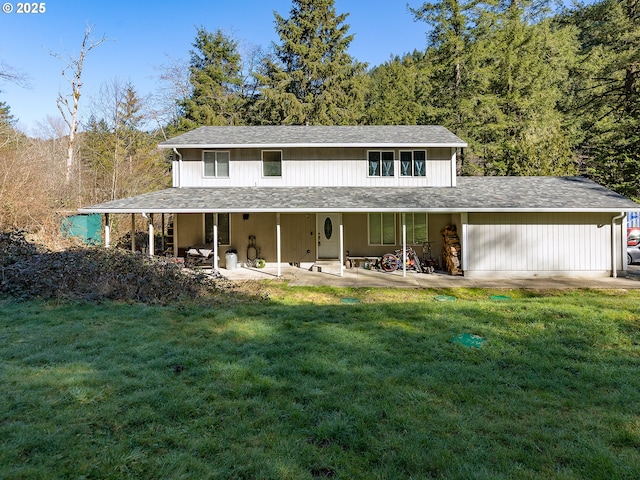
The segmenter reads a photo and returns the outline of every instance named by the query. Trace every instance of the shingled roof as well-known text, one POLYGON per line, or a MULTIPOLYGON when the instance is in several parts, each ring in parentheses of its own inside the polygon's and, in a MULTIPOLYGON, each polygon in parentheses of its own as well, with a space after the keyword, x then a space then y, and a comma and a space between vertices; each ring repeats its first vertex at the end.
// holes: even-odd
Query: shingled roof
POLYGON ((640 205, 596 183, 581 177, 458 177, 456 187, 280 187, 173 188, 105 203, 81 209, 80 213, 136 213, 257 212, 308 212, 368 212, 379 211, 400 212, 421 211, 434 213, 443 212, 615 212, 640 210, 640 205))
POLYGON ((410 147, 467 147, 467 143, 442 126, 236 126, 226 127, 204 126, 160 143, 160 148, 273 148, 314 146, 319 147, 350 147, 365 146, 373 148, 394 146, 399 148, 410 147))

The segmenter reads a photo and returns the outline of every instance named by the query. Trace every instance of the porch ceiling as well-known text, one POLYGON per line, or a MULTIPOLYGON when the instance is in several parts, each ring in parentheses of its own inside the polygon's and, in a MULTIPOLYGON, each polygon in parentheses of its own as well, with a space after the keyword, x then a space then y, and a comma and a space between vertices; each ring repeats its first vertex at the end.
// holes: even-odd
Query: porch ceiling
POLYGON ((395 212, 449 212, 615 212, 640 210, 640 205, 589 180, 579 177, 458 177, 456 187, 281 187, 173 188, 81 208, 79 213, 194 213, 209 212, 248 213, 271 212, 293 213, 390 211, 395 212))

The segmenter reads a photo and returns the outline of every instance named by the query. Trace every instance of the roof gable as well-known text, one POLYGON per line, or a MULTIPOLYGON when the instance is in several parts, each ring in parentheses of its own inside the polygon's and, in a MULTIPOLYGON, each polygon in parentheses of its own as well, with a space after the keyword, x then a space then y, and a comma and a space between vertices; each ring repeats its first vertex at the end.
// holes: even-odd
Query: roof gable
POLYGON ((296 147, 371 147, 375 148, 394 147, 400 148, 429 147, 467 147, 466 143, 443 126, 417 126, 229 126, 223 127, 209 126, 201 127, 158 144, 162 148, 273 148, 296 147))

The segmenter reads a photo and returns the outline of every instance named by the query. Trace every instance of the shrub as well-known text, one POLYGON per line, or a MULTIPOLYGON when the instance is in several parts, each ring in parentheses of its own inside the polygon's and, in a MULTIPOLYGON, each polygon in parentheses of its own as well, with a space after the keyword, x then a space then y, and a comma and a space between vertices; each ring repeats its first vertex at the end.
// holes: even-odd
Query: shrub
POLYGON ((10 266, 17 262, 47 251, 44 247, 29 242, 25 237, 26 232, 22 230, 11 230, 0 233, 0 265, 2 268, 10 266))
POLYGON ((2 239, 9 238, 9 249, 2 252, 2 279, 0 285, 0 292, 21 299, 39 298, 46 299, 58 298, 90 301, 107 300, 124 300, 151 303, 163 303, 186 298, 192 299, 229 289, 229 282, 205 274, 184 269, 162 257, 151 258, 119 249, 107 249, 99 247, 77 247, 58 252, 44 251, 24 241, 24 236, 3 234, 2 239))

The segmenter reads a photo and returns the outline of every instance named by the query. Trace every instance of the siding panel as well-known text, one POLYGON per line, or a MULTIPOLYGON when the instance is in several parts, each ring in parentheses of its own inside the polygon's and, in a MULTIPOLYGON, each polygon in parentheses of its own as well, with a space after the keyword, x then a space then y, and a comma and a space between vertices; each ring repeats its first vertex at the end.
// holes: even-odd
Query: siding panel
POLYGON ((469 213, 469 230, 467 250, 468 264, 464 274, 514 273, 553 274, 594 271, 601 272, 611 270, 611 232, 610 219, 607 214, 591 213, 572 214, 568 213, 520 213, 497 214, 469 213))
POLYGON ((362 187, 393 186, 453 186, 451 160, 451 149, 427 149, 426 177, 400 177, 399 153, 401 149, 393 149, 395 161, 393 177, 368 177, 367 149, 361 148, 295 148, 282 150, 282 177, 262 177, 261 149, 230 150, 229 178, 203 178, 202 150, 190 149, 182 150, 182 187, 289 186, 351 186, 362 187))

